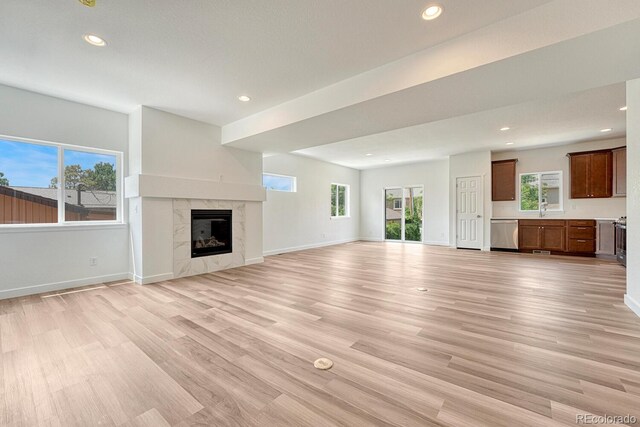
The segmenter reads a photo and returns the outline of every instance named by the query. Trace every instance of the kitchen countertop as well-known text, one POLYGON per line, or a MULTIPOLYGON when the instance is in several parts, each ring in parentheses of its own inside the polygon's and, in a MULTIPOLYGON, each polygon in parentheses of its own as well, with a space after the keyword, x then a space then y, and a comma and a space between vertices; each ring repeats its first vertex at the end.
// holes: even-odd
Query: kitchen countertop
POLYGON ((559 218, 551 216, 540 217, 538 216, 524 216, 522 217, 492 217, 491 220, 521 220, 525 219, 530 220, 563 220, 567 221, 568 220, 585 220, 608 221, 616 221, 620 218, 559 218))

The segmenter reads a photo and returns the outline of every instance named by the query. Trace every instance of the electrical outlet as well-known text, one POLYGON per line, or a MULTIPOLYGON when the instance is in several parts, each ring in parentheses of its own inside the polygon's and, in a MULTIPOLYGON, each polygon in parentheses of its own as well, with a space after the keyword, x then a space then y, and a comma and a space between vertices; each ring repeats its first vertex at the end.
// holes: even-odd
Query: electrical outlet
POLYGON ((97 266, 98 260, 96 257, 92 257, 90 258, 89 259, 89 265, 92 266, 97 266))
POLYGON ((326 234, 324 233, 322 233, 321 236, 322 238, 326 238, 326 234))

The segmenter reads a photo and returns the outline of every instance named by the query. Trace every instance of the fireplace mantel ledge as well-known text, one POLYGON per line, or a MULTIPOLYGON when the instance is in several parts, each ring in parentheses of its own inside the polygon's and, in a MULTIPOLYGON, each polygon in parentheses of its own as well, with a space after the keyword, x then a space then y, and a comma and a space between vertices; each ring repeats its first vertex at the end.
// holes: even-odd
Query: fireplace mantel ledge
POLYGON ((142 174, 125 177, 125 198, 146 197, 180 199, 225 200, 262 202, 266 200, 266 191, 262 185, 257 185, 233 183, 185 178, 142 174))

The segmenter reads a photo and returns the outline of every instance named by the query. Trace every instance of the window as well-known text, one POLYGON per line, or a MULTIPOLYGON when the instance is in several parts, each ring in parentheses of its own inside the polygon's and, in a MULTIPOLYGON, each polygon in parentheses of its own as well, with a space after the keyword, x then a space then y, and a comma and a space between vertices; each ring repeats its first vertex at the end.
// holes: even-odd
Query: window
POLYGON ((342 184, 331 184, 331 217, 337 218, 342 217, 349 217, 349 186, 342 184))
POLYGON ((63 223, 120 221, 122 200, 120 168, 122 153, 66 146, 58 144, 0 138, 0 224, 50 224, 63 223))
POLYGON ((263 186, 268 190, 287 192, 296 192, 296 177, 289 176, 264 173, 263 176, 263 186))
POLYGON ((393 202, 393 209, 396 210, 401 210, 402 208, 402 199, 394 199, 393 202))
POLYGON ((520 174, 520 211, 538 211, 542 210, 553 211, 562 211, 563 207, 562 178, 562 172, 538 172, 536 173, 530 173, 520 174))

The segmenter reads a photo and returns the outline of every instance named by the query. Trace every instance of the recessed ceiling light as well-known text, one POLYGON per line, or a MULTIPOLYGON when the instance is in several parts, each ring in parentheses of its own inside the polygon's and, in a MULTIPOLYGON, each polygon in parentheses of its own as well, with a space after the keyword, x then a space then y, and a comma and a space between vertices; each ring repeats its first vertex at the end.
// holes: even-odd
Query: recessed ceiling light
POLYGON ((514 142, 507 142, 506 145, 514 145, 514 142))
POLYGON ((443 11, 443 7, 437 4, 435 4, 428 7, 423 11, 422 15, 422 19, 427 20, 432 20, 437 18, 441 15, 443 11))
POLYGON ((373 154, 372 153, 369 153, 365 154, 365 156, 373 156, 373 154))
POLYGON ((624 107, 619 108, 620 111, 627 111, 627 106, 622 106, 624 107))
POLYGON ((505 127, 507 126, 500 128, 500 131, 506 131, 510 130, 510 127, 505 127))
POLYGON ((610 132, 614 129, 610 128, 604 128, 606 129, 602 129, 599 131, 604 133, 607 132, 610 132))
POLYGON ((247 102, 251 100, 250 96, 242 95, 237 98, 242 102, 247 102))
POLYGON ((385 162, 389 162, 392 160, 389 159, 385 159, 385 162))
POLYGON ((106 41, 102 38, 96 35, 92 34, 84 34, 83 39, 88 43, 95 46, 102 47, 106 45, 106 41))

